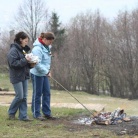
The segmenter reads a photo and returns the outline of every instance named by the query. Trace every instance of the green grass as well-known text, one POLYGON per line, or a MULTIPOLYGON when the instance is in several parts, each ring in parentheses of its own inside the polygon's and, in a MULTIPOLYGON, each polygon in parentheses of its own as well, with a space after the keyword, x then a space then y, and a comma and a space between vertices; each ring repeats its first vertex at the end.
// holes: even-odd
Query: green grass
POLYGON ((13 90, 12 85, 10 82, 8 74, 4 74, 0 73, 0 88, 3 88, 1 89, 6 88, 7 88, 11 90, 13 90))
MULTIPOLYGON (((85 105, 85 103, 87 108, 87 104, 94 104, 96 106, 97 104, 104 105, 105 109, 105 111, 109 111, 111 112, 118 108, 119 107, 125 110, 125 112, 129 115, 138 115, 138 110, 137 106, 138 104, 138 100, 132 100, 117 98, 115 98, 107 96, 99 96, 93 95, 83 92, 69 92, 82 103, 85 105)), ((57 103, 74 103, 78 104, 78 102, 65 91, 57 91, 53 90, 51 91, 52 93, 52 102, 57 103)), ((97 110, 96 107, 92 110, 97 110)))
MULTIPOLYGON (((65 124, 59 123, 54 123, 54 121, 41 121, 35 120, 31 122, 26 122, 15 120, 8 120, 7 117, 7 113, 8 107, 4 107, 0 106, 0 125, 1 123, 0 132, 0 137, 3 138, 26 138, 24 137, 33 138, 74 138, 93 138, 91 137, 98 138, 116 138, 118 137, 114 134, 113 134, 107 130, 100 130, 100 131, 97 129, 93 130, 92 128, 90 129, 82 129, 81 131, 77 130, 75 131, 70 129, 72 128, 67 129, 68 126, 65 126, 65 124)), ((53 113, 62 117, 66 117, 66 116, 70 117, 75 115, 77 114, 84 113, 84 110, 76 109, 71 109, 63 108, 65 109, 57 108, 59 109, 53 108, 52 109, 53 113)), ((31 116, 30 107, 28 111, 29 111, 29 116, 31 116)))
MULTIPOLYGON (((9 74, 8 73, 4 74, 6 73, 0 73, 0 88, 5 89, 9 89, 7 90, 13 91, 13 87, 11 83, 10 84, 9 74)), ((32 87, 31 80, 29 80, 29 84, 28 88, 29 90, 33 88, 32 87)))
MULTIPOLYGON (((15 120, 15 121, 7 119, 7 113, 8 107, 1 107, 0 105, 0 114, 1 112, 0 121, 1 125, 0 130, 0 136, 1 138, 5 137, 12 138, 23 138, 27 137, 31 138, 32 137, 36 137, 36 138, 41 136, 42 137, 55 137, 58 135, 56 134, 62 133, 64 126, 61 124, 55 125, 45 121, 46 122, 43 122, 35 120, 31 122, 27 122, 19 121, 15 120)), ((53 109, 53 113, 56 114, 63 116, 70 115, 71 111, 70 113, 69 110, 66 109, 62 110, 57 109, 53 109)), ((73 114, 77 113, 80 111, 78 110, 72 110, 73 114)), ((29 116, 31 116, 30 107, 28 111, 29 111, 29 116)))
MULTIPOLYGON (((62 123, 62 121, 54 123, 54 121, 46 121, 42 122, 42 121, 35 120, 31 122, 25 122, 17 120, 8 120, 7 117, 7 113, 8 107, 2 106, 0 106, 0 138, 27 138, 25 137, 32 138, 84 138, 116 138, 120 136, 117 136, 113 133, 107 130, 103 130, 93 129, 91 126, 91 129, 81 129, 81 131, 78 129, 73 129, 65 123, 62 123)), ((124 109, 128 116, 129 115, 138 115, 138 110, 137 106, 138 104, 138 100, 136 100, 130 101, 126 99, 114 98, 107 96, 101 96, 91 95, 87 93, 81 92, 71 92, 71 94, 75 97, 82 103, 86 105, 89 104, 96 104, 105 105, 105 110, 108 111, 113 111, 117 108, 119 107, 124 109)), ((72 118, 77 115, 82 115, 86 114, 89 115, 89 114, 85 109, 61 108, 53 108, 52 106, 52 114, 59 117, 65 121, 72 118)), ((61 104, 65 103, 72 104, 70 103, 78 104, 78 102, 65 91, 61 91, 51 90, 51 103, 57 103, 57 104, 61 103, 61 104)), ((5 88, 9 88, 9 90, 13 91, 13 90, 12 86, 9 81, 8 75, 2 74, 0 74, 0 87, 5 88)), ((32 89, 31 84, 29 81, 29 87, 28 102, 31 102, 32 89)), ((32 114, 31 112, 30 105, 28 109, 28 114, 30 118, 32 118, 32 114)), ((122 138, 130 138, 130 137, 126 135, 124 136, 123 134, 122 138)), ((10 98, 14 98, 12 97, 7 97, 7 99, 11 102, 10 98)), ((17 118, 18 116, 18 112, 16 116, 17 118)), ((96 106, 94 109, 96 110, 96 106)))

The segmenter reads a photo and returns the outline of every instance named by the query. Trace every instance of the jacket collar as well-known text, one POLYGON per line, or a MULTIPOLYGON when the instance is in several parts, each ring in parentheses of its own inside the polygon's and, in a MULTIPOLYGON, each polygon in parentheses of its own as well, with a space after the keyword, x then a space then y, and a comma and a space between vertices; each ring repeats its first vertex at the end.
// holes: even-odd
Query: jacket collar
POLYGON ((23 51, 24 50, 27 54, 30 50, 30 48, 27 44, 25 47, 20 46, 18 43, 13 43, 13 45, 12 43, 10 47, 14 47, 13 46, 17 48, 18 50, 23 51))

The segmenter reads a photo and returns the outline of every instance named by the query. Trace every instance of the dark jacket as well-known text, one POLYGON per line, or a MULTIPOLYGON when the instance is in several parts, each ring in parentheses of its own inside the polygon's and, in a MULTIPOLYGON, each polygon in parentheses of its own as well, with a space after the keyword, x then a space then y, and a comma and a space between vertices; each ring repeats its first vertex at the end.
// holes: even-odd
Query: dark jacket
POLYGON ((7 55, 7 57, 9 68, 10 78, 10 82, 14 84, 15 83, 17 83, 23 81, 27 79, 29 79, 29 65, 25 57, 25 52, 24 54, 23 50, 27 53, 30 49, 28 46, 26 46, 23 48, 18 44, 16 43, 12 44, 11 43, 10 49, 7 55))

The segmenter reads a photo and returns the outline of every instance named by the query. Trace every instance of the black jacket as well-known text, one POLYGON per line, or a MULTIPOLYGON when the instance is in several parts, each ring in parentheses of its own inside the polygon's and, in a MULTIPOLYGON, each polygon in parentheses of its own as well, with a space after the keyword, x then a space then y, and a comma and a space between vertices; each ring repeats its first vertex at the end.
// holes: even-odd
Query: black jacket
POLYGON ((10 82, 14 84, 15 83, 17 83, 23 81, 27 79, 29 79, 29 65, 25 57, 25 55, 23 51, 24 50, 27 54, 30 49, 28 46, 25 46, 24 48, 19 45, 20 44, 15 43, 13 44, 11 44, 10 49, 7 55, 7 57, 9 68, 10 78, 10 82))

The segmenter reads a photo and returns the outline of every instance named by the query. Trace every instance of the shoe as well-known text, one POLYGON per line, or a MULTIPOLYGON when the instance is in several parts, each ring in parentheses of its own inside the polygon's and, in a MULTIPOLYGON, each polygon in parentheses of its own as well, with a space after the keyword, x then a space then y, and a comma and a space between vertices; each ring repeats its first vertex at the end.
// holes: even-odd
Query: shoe
POLYGON ((57 118, 50 115, 44 115, 44 118, 51 120, 56 120, 57 118))
POLYGON ((15 120, 15 118, 16 120, 15 115, 9 115, 9 120, 15 120))
POLYGON ((44 117, 40 116, 34 119, 36 119, 42 121, 46 120, 45 119, 44 117))
POLYGON ((30 122, 28 121, 33 121, 33 119, 25 118, 20 121, 25 121, 30 122))

